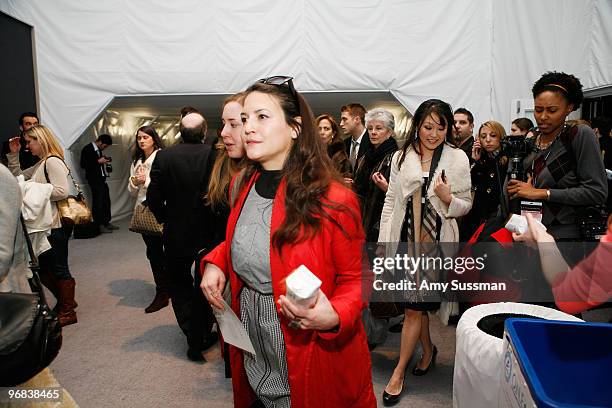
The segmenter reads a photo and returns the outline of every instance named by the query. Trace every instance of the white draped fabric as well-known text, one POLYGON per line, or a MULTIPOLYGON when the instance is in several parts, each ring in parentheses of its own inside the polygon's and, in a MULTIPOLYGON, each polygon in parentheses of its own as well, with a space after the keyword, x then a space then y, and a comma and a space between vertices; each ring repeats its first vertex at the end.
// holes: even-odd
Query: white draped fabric
POLYGON ((474 113, 477 126, 485 120, 496 119, 509 129, 511 99, 530 98, 531 85, 546 70, 560 70, 576 74, 588 89, 612 84, 612 2, 608 0, 359 0, 331 2, 308 0, 271 1, 177 0, 171 2, 159 0, 45 1, 0 0, 0 10, 34 27, 37 74, 41 120, 56 132, 66 147, 72 145, 115 95, 219 93, 232 93, 243 89, 256 79, 272 74, 293 75, 298 90, 315 91, 390 90, 411 113, 423 100, 434 97, 446 100, 454 107, 465 106, 474 113))

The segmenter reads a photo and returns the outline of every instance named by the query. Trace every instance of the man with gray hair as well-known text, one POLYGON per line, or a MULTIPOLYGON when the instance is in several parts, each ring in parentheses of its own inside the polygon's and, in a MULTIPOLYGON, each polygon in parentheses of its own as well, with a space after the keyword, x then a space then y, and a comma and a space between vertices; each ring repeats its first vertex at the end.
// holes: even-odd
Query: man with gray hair
POLYGON ((209 164, 211 160, 211 147, 203 143, 207 128, 206 119, 198 112, 187 113, 180 121, 180 130, 182 143, 159 151, 152 165, 150 176, 151 180, 147 192, 147 204, 159 222, 164 224, 163 237, 164 252, 169 278, 170 299, 178 324, 186 336, 189 348, 187 354, 188 358, 194 361, 204 361, 201 352, 217 338, 211 334, 213 319, 212 311, 206 301, 204 312, 194 312, 194 281, 191 274, 191 266, 199 252, 206 245, 206 232, 210 224, 203 200, 209 175, 209 164))

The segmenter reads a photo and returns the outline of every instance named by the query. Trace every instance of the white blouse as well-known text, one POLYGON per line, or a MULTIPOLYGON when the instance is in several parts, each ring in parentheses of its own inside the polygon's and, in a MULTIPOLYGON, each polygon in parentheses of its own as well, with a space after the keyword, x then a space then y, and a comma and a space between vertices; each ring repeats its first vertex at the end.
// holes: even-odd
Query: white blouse
POLYGON ((150 173, 152 165, 158 151, 159 150, 155 150, 143 163, 141 159, 132 164, 130 171, 130 177, 128 181, 128 189, 131 195, 137 197, 136 204, 142 203, 146 199, 147 189, 151 181, 150 177, 150 173), (135 186, 132 182, 132 178, 138 174, 145 174, 146 178, 144 185, 135 186))

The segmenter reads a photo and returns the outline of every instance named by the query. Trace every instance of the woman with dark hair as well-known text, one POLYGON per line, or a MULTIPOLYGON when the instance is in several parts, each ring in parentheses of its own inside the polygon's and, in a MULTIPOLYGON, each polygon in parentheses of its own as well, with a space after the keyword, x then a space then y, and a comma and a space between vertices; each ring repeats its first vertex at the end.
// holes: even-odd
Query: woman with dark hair
POLYGON ((327 152, 332 161, 334 168, 344 177, 350 178, 352 175, 352 170, 349 158, 346 153, 344 144, 339 135, 339 128, 334 118, 328 114, 322 114, 316 118, 316 122, 320 136, 323 142, 327 147, 327 152))
MULTIPOLYGON (((452 146, 454 120, 451 108, 447 103, 435 98, 422 103, 415 112, 405 145, 393 155, 389 184, 381 217, 378 241, 382 246, 376 253, 380 256, 395 257, 399 242, 407 242, 409 247, 418 247, 422 244, 424 249, 440 242, 459 242, 459 234, 456 218, 465 215, 471 208, 470 171, 468 158, 461 149, 452 146)), ((392 405, 398 402, 403 391, 404 375, 419 339, 424 352, 411 373, 418 376, 425 375, 435 362, 437 351, 430 337, 428 312, 437 310, 440 306, 440 297, 423 292, 417 285, 415 290, 405 291, 404 322, 401 334, 399 360, 383 393, 383 404, 392 405)), ((439 280, 436 272, 422 268, 414 273, 402 270, 397 272, 406 274, 406 279, 415 282, 425 279, 429 281, 439 280)))
POLYGON ((225 241, 206 256, 202 290, 214 309, 223 309, 220 299, 226 278, 231 282, 231 307, 240 318, 252 341, 256 356, 231 346, 230 353, 235 407, 251 407, 255 403, 269 407, 376 407, 371 378, 371 364, 363 326, 360 318, 365 302, 362 286, 363 245, 364 239, 357 198, 335 173, 317 131, 311 109, 294 87, 290 77, 271 77, 254 84, 246 91, 242 116, 246 153, 249 159, 237 188, 239 193, 230 213, 225 241), (312 307, 302 308, 286 297, 285 278, 302 264, 322 281, 312 307), (334 372, 333 378, 323 374, 334 372))
MULTIPOLYGON (((155 129, 151 126, 142 126, 137 131, 135 137, 135 145, 133 155, 133 162, 130 171, 130 177, 128 183, 128 190, 132 196, 136 197, 136 206, 146 201, 146 197, 147 189, 150 182, 150 170, 157 153, 162 148, 163 143, 155 129)), ((162 237, 155 235, 149 235, 141 234, 146 247, 146 255, 150 263, 151 268, 156 286, 156 294, 150 305, 145 308, 145 313, 153 313, 165 307, 169 304, 168 280, 163 253, 162 237)))
POLYGON ((524 118, 518 118, 512 121, 511 130, 511 135, 519 135, 526 136, 529 131, 533 128, 533 122, 528 118, 522 117, 524 118))
POLYGON ((505 130, 499 122, 493 121, 487 121, 480 126, 476 140, 472 149, 472 158, 474 162, 471 171, 473 198, 473 204, 469 213, 462 219, 460 227, 460 242, 467 242, 482 223, 497 214, 507 170, 508 160, 505 156, 500 156, 501 142, 505 137, 505 130))
POLYGON ((394 135, 395 122, 393 114, 385 109, 377 108, 367 112, 365 116, 365 122, 372 147, 358 160, 356 165, 354 187, 361 201, 362 207, 362 216, 364 228, 366 235, 366 242, 373 243, 378 242, 380 223, 380 215, 384 204, 390 173, 390 166, 393 155, 398 148, 394 135))
POLYGON ((578 216, 581 208, 592 206, 604 206, 608 194, 606 176, 599 150, 597 138, 592 129, 584 125, 569 126, 565 123, 568 115, 579 108, 583 99, 582 86, 578 78, 569 74, 549 71, 536 81, 532 89, 534 100, 534 113, 539 132, 534 141, 535 149, 523 161, 523 166, 529 174, 527 181, 510 180, 507 187, 508 198, 520 205, 521 201, 537 201, 542 203, 541 213, 536 216, 546 227, 549 233, 558 241, 574 241, 581 240, 578 216))

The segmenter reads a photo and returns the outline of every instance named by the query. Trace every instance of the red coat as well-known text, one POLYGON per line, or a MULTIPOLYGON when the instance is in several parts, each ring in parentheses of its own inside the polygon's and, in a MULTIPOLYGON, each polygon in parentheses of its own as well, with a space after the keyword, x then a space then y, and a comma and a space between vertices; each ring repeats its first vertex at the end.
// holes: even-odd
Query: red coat
MULTIPOLYGON (((376 407, 376 400, 373 392, 370 356, 361 317, 362 310, 366 305, 367 275, 362 275, 364 235, 359 214, 359 204, 353 192, 340 184, 332 183, 326 198, 336 203, 344 204, 354 212, 352 217, 347 211, 327 210, 344 229, 345 234, 331 221, 322 219, 320 232, 309 240, 296 244, 287 245, 283 248, 282 258, 270 242, 270 262, 274 299, 286 293, 285 279, 294 269, 303 264, 322 280, 321 290, 326 294, 340 319, 338 332, 328 333, 290 328, 287 320, 277 307, 286 347, 286 354, 292 407, 376 407)), ((232 309, 240 317, 239 294, 244 283, 233 270, 230 255, 230 247, 225 243, 231 243, 238 218, 249 191, 258 175, 255 175, 241 192, 229 216, 225 241, 208 254, 201 263, 210 262, 220 267, 229 276, 232 292, 232 309)), ((241 350, 230 345, 230 357, 235 407, 250 407, 256 398, 246 377, 241 350)), ((278 189, 273 203, 270 238, 285 219, 285 197, 286 185, 283 179, 278 189)))

